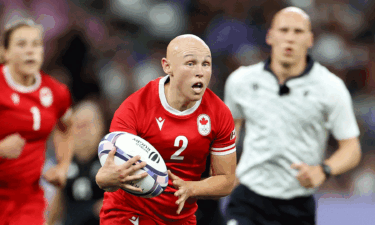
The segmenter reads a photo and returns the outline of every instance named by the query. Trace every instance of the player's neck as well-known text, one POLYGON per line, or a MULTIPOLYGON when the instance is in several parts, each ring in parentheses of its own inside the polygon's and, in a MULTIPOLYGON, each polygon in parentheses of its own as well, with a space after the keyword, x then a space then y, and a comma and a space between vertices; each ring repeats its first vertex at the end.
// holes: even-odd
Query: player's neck
POLYGON ((164 90, 166 99, 168 104, 173 108, 181 112, 193 107, 195 105, 196 101, 192 101, 186 100, 183 96, 182 98, 180 93, 177 93, 176 89, 171 89, 170 86, 170 82, 168 82, 168 83, 164 85, 164 90))
POLYGON ((36 81, 35 75, 26 74, 22 74, 22 73, 16 70, 15 66, 11 65, 7 65, 9 69, 9 72, 14 82, 15 82, 21 85, 26 86, 32 86, 36 81))
POLYGON ((294 64, 285 64, 277 60, 271 60, 270 69, 271 67, 272 72, 276 75, 278 79, 280 84, 284 84, 287 79, 292 77, 299 76, 305 69, 307 64, 305 59, 303 59, 294 64))

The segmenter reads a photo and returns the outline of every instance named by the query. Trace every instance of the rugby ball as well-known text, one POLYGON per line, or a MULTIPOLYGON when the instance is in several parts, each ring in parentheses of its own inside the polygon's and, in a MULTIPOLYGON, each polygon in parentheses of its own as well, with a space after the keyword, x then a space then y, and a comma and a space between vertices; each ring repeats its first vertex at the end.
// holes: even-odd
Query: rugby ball
POLYGON ((163 159, 159 153, 149 142, 138 136, 124 132, 113 132, 104 136, 104 137, 99 144, 98 149, 98 154, 101 165, 103 166, 108 156, 108 154, 113 148, 115 145, 116 151, 114 161, 117 165, 123 164, 131 158, 138 155, 142 158, 138 161, 140 162, 146 161, 147 165, 143 168, 137 171, 136 174, 147 172, 148 176, 137 181, 130 183, 130 184, 143 190, 142 192, 138 192, 123 188, 123 190, 130 194, 141 197, 148 198, 154 197, 159 195, 164 191, 168 184, 168 175, 166 165, 163 159))

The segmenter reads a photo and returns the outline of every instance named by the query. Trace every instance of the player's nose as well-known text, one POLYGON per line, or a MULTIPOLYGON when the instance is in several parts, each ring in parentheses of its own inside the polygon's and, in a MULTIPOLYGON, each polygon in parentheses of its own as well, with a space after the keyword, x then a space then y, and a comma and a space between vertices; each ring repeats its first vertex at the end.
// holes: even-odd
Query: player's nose
POLYGON ((198 66, 195 72, 196 73, 196 77, 200 77, 199 78, 203 77, 204 73, 203 71, 203 67, 202 66, 198 66))
POLYGON ((294 42, 296 40, 297 36, 292 32, 288 32, 285 37, 286 41, 289 42, 294 42))

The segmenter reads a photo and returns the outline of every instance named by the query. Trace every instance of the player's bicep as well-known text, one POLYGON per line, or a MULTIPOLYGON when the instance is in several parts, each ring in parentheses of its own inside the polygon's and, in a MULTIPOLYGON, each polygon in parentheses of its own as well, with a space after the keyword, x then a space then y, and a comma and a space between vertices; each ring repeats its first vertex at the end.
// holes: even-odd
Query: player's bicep
POLYGON ((211 155, 211 172, 213 176, 218 175, 233 175, 235 174, 236 166, 236 152, 234 152, 229 154, 223 155, 211 155))

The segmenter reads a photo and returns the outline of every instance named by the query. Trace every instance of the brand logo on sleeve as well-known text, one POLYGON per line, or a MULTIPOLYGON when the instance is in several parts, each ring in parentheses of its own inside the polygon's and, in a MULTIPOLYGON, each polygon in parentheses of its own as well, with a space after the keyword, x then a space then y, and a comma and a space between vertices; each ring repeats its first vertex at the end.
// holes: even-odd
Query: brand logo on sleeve
POLYGON ((203 136, 207 136, 211 131, 211 121, 209 116, 205 114, 202 114, 198 116, 197 122, 198 128, 198 132, 203 136))
POLYGON ((53 100, 52 92, 49 87, 44 87, 40 89, 40 99, 41 103, 44 107, 48 107, 52 104, 53 100))
POLYGON ((230 140, 234 139, 236 136, 236 134, 235 129, 231 132, 230 136, 230 140))

